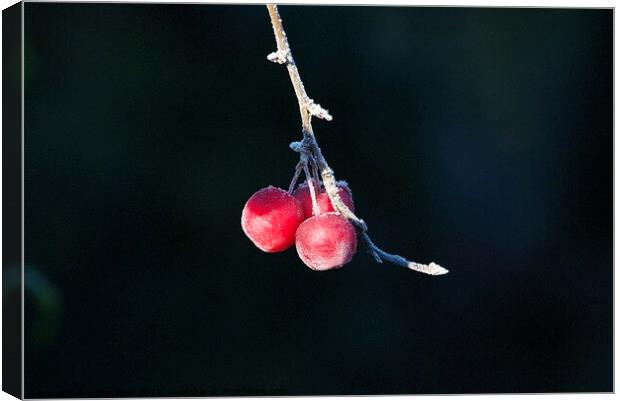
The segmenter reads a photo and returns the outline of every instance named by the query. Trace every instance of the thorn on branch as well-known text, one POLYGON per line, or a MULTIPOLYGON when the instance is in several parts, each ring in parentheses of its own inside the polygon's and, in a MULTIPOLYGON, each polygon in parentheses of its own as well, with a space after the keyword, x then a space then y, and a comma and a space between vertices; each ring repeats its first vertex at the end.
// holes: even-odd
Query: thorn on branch
POLYGON ((289 53, 290 55, 290 53, 284 50, 278 50, 267 55, 267 59, 272 62, 280 64, 286 64, 290 62, 289 53))
POLYGON ((294 141, 289 144, 289 148, 295 152, 300 153, 302 152, 303 146, 302 142, 300 141, 294 141))
POLYGON ((306 106, 309 113, 314 116, 318 118, 323 119, 327 121, 332 121, 332 117, 327 110, 321 107, 320 104, 316 103, 311 99, 308 99, 306 106))

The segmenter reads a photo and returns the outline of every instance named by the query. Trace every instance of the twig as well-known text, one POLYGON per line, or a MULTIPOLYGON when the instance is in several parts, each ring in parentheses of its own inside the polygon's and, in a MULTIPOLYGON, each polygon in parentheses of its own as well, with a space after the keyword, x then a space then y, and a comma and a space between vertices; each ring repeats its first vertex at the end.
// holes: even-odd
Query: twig
POLYGON ((319 170, 326 191, 336 211, 349 220, 355 226, 366 243, 370 254, 380 263, 385 261, 430 275, 440 275, 448 273, 448 270, 432 262, 427 265, 409 261, 401 256, 387 253, 376 246, 369 237, 366 223, 352 212, 342 201, 339 195, 334 173, 324 157, 314 135, 311 122, 312 116, 331 121, 332 117, 329 112, 313 101, 307 94, 293 57, 277 6, 269 3, 267 6, 277 45, 277 51, 268 55, 267 59, 273 62, 286 65, 298 102, 301 117, 303 140, 299 142, 293 142, 290 146, 293 150, 300 153, 300 162, 295 172, 294 182, 297 182, 300 164, 306 174, 313 201, 313 207, 316 213, 316 203, 312 181, 308 166, 309 161, 312 168, 319 170))
POLYGON ((332 118, 328 111, 322 108, 319 104, 315 104, 313 100, 309 98, 306 92, 298 70, 294 61, 277 7, 275 4, 268 4, 267 6, 269 13, 277 44, 277 51, 272 53, 267 56, 268 60, 281 64, 286 64, 294 89, 296 95, 298 99, 301 117, 303 126, 310 132, 312 132, 311 125, 311 116, 313 115, 326 120, 331 121, 332 118))

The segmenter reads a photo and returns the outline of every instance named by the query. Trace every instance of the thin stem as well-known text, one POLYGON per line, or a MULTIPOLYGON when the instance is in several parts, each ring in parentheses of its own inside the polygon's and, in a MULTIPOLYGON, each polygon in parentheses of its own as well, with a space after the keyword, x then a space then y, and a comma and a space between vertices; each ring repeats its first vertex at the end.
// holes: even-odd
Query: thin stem
MULTIPOLYGON (((300 162, 307 178, 313 203, 314 213, 318 211, 311 175, 308 168, 308 160, 313 170, 320 170, 321 177, 326 191, 336 211, 349 220, 355 226, 366 243, 370 254, 380 263, 387 261, 420 272, 432 275, 439 275, 449 273, 446 269, 434 263, 427 264, 421 264, 409 261, 401 256, 387 253, 376 246, 369 237, 366 223, 352 212, 343 202, 339 195, 334 172, 329 166, 319 147, 312 129, 311 121, 312 115, 329 121, 333 118, 328 112, 308 97, 293 57, 277 6, 269 3, 267 6, 277 45, 277 51, 267 55, 268 60, 281 64, 285 64, 287 68, 298 102, 301 116, 303 141, 291 143, 291 148, 300 153, 300 162)), ((296 169, 295 182, 299 175, 296 169)))
POLYGON ((303 164, 301 160, 300 160, 296 166, 294 175, 289 186, 288 193, 292 194, 294 190, 298 180, 300 174, 303 168, 303 164))
POLYGON ((306 175, 308 188, 309 188, 310 196, 311 196, 313 215, 318 215, 319 214, 319 210, 316 197, 316 194, 312 177, 308 168, 307 164, 308 163, 304 164, 304 171, 306 175))
POLYGON ((317 183, 317 184, 320 188, 320 176, 318 171, 318 167, 315 158, 314 160, 314 156, 312 156, 311 160, 310 158, 312 169, 312 173, 314 178, 317 183))

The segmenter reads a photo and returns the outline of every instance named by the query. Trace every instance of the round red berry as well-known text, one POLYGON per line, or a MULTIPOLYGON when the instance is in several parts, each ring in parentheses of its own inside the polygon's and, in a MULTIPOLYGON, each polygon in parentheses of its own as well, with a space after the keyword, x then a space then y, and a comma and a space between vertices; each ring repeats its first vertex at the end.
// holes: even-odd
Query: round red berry
MULTIPOLYGON (((313 216, 312 200, 309 187, 306 181, 304 182, 292 193, 300 202, 304 210, 304 214, 307 219, 313 216)), ((315 193, 319 214, 333 212, 335 211, 332 203, 326 191, 322 187, 314 186, 315 193)), ((351 191, 345 181, 337 181, 338 193, 342 201, 350 210, 354 212, 354 205, 351 191)))
POLYGON ((296 248, 299 256, 306 265, 312 269, 321 271, 338 268, 349 262, 352 258, 356 251, 357 237, 354 227, 347 219, 336 213, 325 213, 309 218, 302 223, 297 230, 296 237, 296 248))
POLYGON ((271 253, 283 251, 292 246, 295 240, 295 234, 298 227, 304 219, 303 209, 299 201, 282 189, 271 186, 258 191, 251 196, 244 206, 241 219, 242 230, 256 246, 263 251, 271 253))

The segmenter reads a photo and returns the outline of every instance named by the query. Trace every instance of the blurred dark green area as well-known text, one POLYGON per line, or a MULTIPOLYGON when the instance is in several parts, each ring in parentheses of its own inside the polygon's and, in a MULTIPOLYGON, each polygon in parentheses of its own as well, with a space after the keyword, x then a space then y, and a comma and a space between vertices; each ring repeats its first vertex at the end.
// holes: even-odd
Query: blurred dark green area
POLYGON ((335 115, 332 123, 314 122, 318 140, 337 177, 349 181, 357 208, 379 246, 421 262, 436 261, 452 270, 446 277, 427 277, 392 265, 377 265, 361 248, 351 264, 337 271, 318 273, 305 268, 293 250, 269 256, 256 249, 240 230, 242 205, 254 191, 270 184, 287 188, 297 157, 287 145, 301 136, 297 104, 285 69, 265 59, 276 48, 266 10, 259 6, 72 4, 25 3, 25 208, 26 288, 26 397, 270 395, 612 391, 612 10, 282 6, 281 13, 308 93, 335 115))

